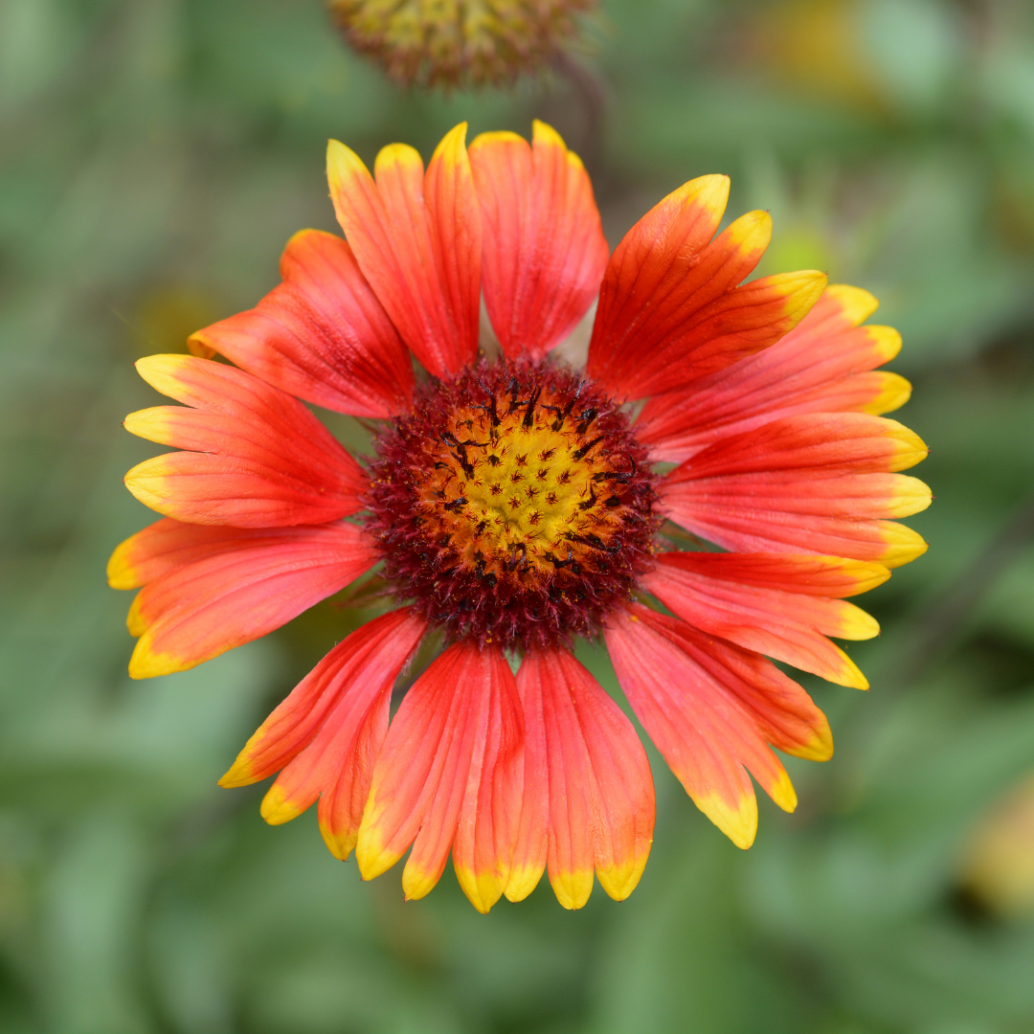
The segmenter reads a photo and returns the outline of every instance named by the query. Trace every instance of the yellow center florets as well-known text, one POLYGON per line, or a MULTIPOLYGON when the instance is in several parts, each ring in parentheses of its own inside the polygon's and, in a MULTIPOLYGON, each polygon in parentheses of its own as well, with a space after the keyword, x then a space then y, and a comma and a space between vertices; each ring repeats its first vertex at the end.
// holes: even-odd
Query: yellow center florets
POLYGON ((612 488, 631 473, 629 456, 603 456, 600 447, 604 436, 592 433, 597 415, 592 409, 564 414, 564 400, 541 391, 536 398, 499 401, 492 409, 464 408, 452 414, 436 450, 437 457, 418 495, 429 536, 443 545, 445 537, 460 562, 487 575, 526 581, 571 565, 575 572, 588 561, 606 554, 624 516, 622 499, 612 488))

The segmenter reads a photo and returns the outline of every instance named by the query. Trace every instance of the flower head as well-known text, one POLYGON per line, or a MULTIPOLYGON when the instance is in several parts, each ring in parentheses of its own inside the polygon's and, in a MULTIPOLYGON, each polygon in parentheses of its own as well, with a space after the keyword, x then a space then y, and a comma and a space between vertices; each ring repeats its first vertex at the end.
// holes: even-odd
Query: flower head
POLYGON ((445 87, 495 85, 513 81, 520 73, 537 70, 577 32, 576 15, 595 7, 595 0, 387 0, 329 0, 332 15, 348 44, 379 62, 392 78, 404 84, 445 87))
POLYGON ((467 150, 463 125, 444 138, 426 170, 415 150, 394 144, 379 153, 373 174, 341 143, 329 145, 330 192, 346 239, 313 230, 298 233, 283 252, 281 284, 254 308, 196 333, 191 356, 154 356, 137 363, 143 378, 179 403, 131 414, 127 429, 178 450, 135 466, 126 485, 164 518, 120 545, 108 566, 112 586, 140 589, 129 614, 135 678, 186 669, 272 630, 377 566, 392 608, 343 639, 265 720, 220 782, 237 787, 278 774, 261 807, 270 824, 290 820, 315 803, 329 850, 373 878, 410 852, 402 877, 407 897, 422 897, 437 883, 450 854, 463 889, 478 909, 527 896, 545 871, 565 907, 584 905, 595 879, 617 900, 635 889, 653 840, 654 790, 646 754, 628 718, 571 652, 577 637, 603 637, 628 703, 695 802, 741 848, 752 844, 758 818, 751 775, 784 810, 797 799, 774 749, 819 761, 832 755, 829 725, 809 697, 770 657, 844 685, 866 688, 865 677, 831 638, 868 639, 878 625, 845 598, 869 590, 926 549, 921 537, 894 520, 925 508, 931 495, 924 484, 900 473, 926 455, 922 441, 882 415, 908 399, 908 382, 879 369, 901 346, 895 330, 863 323, 877 307, 871 295, 808 270, 745 281, 770 240, 769 216, 750 212, 719 232, 730 184, 721 175, 694 179, 659 202, 609 254, 585 169, 550 128, 536 122, 532 145, 512 133, 482 134, 467 150), (374 453, 360 463, 331 436, 304 402, 380 422, 374 453), (410 685, 394 717, 388 715, 393 685, 430 629, 439 629, 445 650, 410 685), (550 356, 597 301, 586 368, 576 369, 550 356), (501 355, 478 354, 482 297, 501 355))

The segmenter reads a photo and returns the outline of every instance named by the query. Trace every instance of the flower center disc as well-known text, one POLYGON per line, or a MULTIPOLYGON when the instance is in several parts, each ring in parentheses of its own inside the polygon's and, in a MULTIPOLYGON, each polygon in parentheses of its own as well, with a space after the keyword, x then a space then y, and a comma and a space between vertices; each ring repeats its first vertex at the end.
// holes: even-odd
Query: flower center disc
POLYGON ((386 574, 399 598, 412 602, 456 638, 468 637, 510 645, 549 644, 597 631, 607 612, 629 596, 636 579, 650 564, 650 545, 657 521, 653 514, 654 491, 644 449, 636 442, 625 414, 592 383, 550 363, 504 362, 467 369, 451 382, 433 382, 417 401, 412 414, 399 418, 378 443, 378 458, 373 467, 369 526, 384 556, 386 574))

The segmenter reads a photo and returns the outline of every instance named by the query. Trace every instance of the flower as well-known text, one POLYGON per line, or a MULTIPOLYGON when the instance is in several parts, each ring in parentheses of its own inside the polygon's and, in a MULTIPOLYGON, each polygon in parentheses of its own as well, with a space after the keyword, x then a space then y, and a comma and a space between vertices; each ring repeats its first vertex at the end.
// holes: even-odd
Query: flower
POLYGON ((331 195, 346 238, 307 229, 292 237, 281 260, 282 283, 252 309, 196 333, 192 355, 152 356, 136 364, 145 381, 180 403, 130 414, 128 430, 179 450, 136 465, 125 480, 135 496, 165 517, 118 546, 108 568, 112 586, 141 589, 130 610, 134 678, 184 670, 273 630, 379 564, 395 607, 344 638, 261 724, 221 783, 238 787, 278 773, 261 806, 267 822, 285 823, 318 801, 319 826, 332 853, 345 860, 354 848, 363 877, 380 875, 412 848, 402 876, 407 897, 423 897, 440 878, 450 852, 461 886, 478 909, 527 896, 546 870, 561 904, 584 905, 595 879, 617 900, 632 892, 648 858, 656 809, 649 761, 629 719, 570 650, 576 637, 602 636, 628 703, 695 803, 741 848, 753 843, 758 816, 750 774, 782 809, 795 808, 794 790, 772 747, 798 757, 827 760, 833 748, 826 717, 771 657, 845 686, 867 687, 863 674, 829 638, 866 639, 878 625, 845 598, 872 588, 927 548, 919 535, 891 519, 921 511, 931 499, 925 484, 899 473, 925 457, 923 442, 885 414, 908 399, 907 381, 876 369, 897 354, 901 338, 890 328, 862 324, 877 306, 871 295, 808 270, 747 281, 770 240, 769 215, 749 212, 716 235, 730 188, 726 176, 696 178, 660 201, 609 254, 585 169, 551 128, 536 122, 532 146, 514 133, 486 133, 465 148, 465 124, 446 135, 425 171, 417 151, 393 144, 378 154, 373 178, 353 151, 332 141, 327 155, 331 195), (373 457, 358 463, 301 401, 382 423, 373 457), (430 628, 441 631, 446 649, 416 678, 389 722, 391 689, 430 628), (584 371, 550 357, 598 300, 584 371), (497 358, 478 354, 481 298, 498 342, 497 358))
POLYGON ((393 79, 406 85, 458 87, 508 84, 522 72, 538 70, 577 32, 576 15, 595 7, 595 0, 445 0, 330 0, 331 14, 348 44, 379 62, 393 79))
POLYGON ((961 887, 976 901, 1000 917, 1022 919, 1034 914, 1034 772, 1027 772, 984 810, 966 837, 963 847, 959 874, 961 887))

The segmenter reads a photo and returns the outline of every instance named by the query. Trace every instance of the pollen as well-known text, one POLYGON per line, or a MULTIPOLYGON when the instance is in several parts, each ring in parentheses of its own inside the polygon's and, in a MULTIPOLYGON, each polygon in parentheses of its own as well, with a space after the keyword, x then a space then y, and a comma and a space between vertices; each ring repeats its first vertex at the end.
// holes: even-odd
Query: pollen
POLYGON ((525 362, 480 363, 451 382, 430 385, 411 414, 401 418, 379 442, 369 501, 372 516, 368 525, 384 556, 385 573, 400 598, 416 605, 454 637, 523 645, 552 643, 598 631, 610 609, 629 597, 636 579, 652 564, 650 546, 656 526, 653 479, 646 467, 646 452, 636 441, 626 414, 590 382, 562 366, 525 362))

